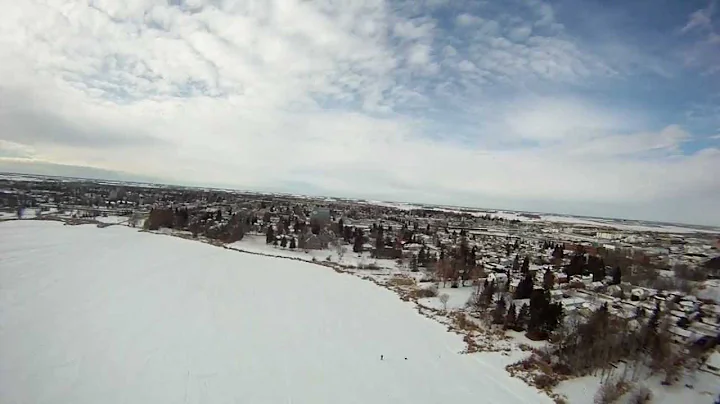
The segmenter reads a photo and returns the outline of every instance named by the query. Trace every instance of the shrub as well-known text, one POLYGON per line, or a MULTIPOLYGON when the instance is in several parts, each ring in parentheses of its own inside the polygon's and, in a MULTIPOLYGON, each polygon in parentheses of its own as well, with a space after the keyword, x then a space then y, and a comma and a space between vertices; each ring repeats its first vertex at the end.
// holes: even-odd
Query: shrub
POLYGON ((594 397, 594 404, 609 404, 614 402, 618 400, 623 394, 622 383, 618 381, 611 379, 601 383, 594 397))
POLYGON ((405 277, 397 276, 395 276, 388 280, 388 284, 396 286, 412 286, 416 283, 414 279, 405 277))
POLYGON ((462 312, 458 312, 455 318, 457 327, 460 329, 470 331, 479 329, 477 328, 479 327, 462 312))
POLYGON ((436 287, 432 286, 431 287, 418 289, 415 294, 417 298, 427 298, 436 297, 438 293, 436 287))
POLYGON ((172 209, 156 208, 150 211, 150 213, 143 226, 148 230, 157 230, 161 227, 173 228, 174 216, 172 209))
POLYGON ((652 398, 652 391, 645 386, 640 386, 633 390, 630 396, 629 400, 626 402, 629 404, 645 404, 650 402, 652 398))
POLYGON ((540 389, 544 390, 548 390, 552 388, 558 384, 559 380, 555 377, 542 373, 544 374, 539 374, 535 376, 534 381, 535 386, 540 389))

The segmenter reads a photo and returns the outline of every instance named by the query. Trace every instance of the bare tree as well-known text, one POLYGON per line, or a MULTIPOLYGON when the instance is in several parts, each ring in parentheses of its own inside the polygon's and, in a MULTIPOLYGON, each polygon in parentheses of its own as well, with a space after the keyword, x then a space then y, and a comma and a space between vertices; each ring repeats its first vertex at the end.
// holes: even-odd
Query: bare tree
POLYGON ((631 393, 630 397, 627 402, 629 404, 645 404, 651 402, 652 398, 652 391, 645 386, 639 386, 631 393))
POLYGON ((338 261, 340 264, 343 260, 344 254, 345 254, 345 250, 342 239, 338 237, 333 237, 330 243, 330 245, 334 247, 335 250, 338 257, 338 261))
POLYGON ((440 301, 443 305, 444 309, 444 311, 447 311, 447 304, 449 300, 449 295, 445 293, 443 293, 438 297, 440 301))

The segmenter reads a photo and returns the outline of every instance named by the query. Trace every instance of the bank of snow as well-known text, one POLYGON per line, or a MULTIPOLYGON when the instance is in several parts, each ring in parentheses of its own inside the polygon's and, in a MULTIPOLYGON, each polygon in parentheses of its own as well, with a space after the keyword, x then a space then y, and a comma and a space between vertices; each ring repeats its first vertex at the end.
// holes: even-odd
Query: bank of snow
POLYGON ((65 226, 53 222, 13 221, 0 224, 0 375, 0 403, 46 403, 177 403, 181 402, 242 403, 550 403, 549 398, 507 374, 493 356, 457 354, 465 347, 460 337, 446 332, 444 327, 417 314, 410 303, 402 302, 391 292, 356 277, 338 274, 327 268, 301 262, 243 254, 193 241, 135 231, 126 227, 65 226))

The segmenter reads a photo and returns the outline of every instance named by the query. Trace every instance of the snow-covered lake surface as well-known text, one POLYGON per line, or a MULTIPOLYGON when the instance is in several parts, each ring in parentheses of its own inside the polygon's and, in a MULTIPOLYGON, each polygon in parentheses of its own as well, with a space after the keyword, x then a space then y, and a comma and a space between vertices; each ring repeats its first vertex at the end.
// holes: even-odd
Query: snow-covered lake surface
POLYGON ((125 227, 67 226, 54 222, 10 221, 0 225, 0 403, 371 403, 551 403, 549 398, 507 374, 495 354, 460 355, 464 345, 459 336, 447 332, 444 326, 417 314, 411 303, 403 302, 393 293, 361 279, 308 263, 250 255, 178 238, 138 232, 125 227))

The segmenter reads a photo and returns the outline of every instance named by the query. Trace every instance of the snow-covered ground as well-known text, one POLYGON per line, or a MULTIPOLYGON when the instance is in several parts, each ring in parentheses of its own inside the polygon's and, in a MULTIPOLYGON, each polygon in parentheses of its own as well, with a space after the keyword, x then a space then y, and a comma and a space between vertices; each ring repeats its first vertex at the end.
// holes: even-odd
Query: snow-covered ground
MULTIPOLYGON (((718 377, 699 370, 693 377, 687 376, 672 386, 662 386, 663 375, 657 375, 648 377, 644 375, 635 382, 636 386, 644 385, 652 391, 652 404, 707 403, 714 403, 720 392, 720 386, 718 382, 718 377), (684 384, 690 384, 693 388, 688 388, 684 384)), ((594 404, 594 397, 598 389, 601 380, 599 376, 592 375, 561 382, 553 391, 572 398, 571 404, 594 404)), ((618 404, 629 403, 632 394, 632 390, 618 400, 618 404)), ((620 369, 616 373, 620 373, 620 369)))
POLYGON ((261 236, 252 234, 248 234, 240 241, 230 244, 229 248, 242 251, 288 258, 293 258, 308 261, 327 261, 340 264, 344 266, 361 267, 365 267, 372 265, 385 270, 385 273, 397 270, 397 265, 395 260, 385 259, 373 259, 368 251, 361 254, 353 253, 351 245, 344 244, 342 250, 342 255, 336 248, 332 248, 321 250, 310 250, 294 249, 266 244, 265 236, 261 236))
POLYGON ((460 355, 464 344, 459 336, 446 332, 446 327, 417 314, 412 303, 403 302, 392 292, 358 278, 302 262, 244 254, 190 240, 139 232, 126 227, 66 226, 56 222, 10 221, 0 224, 0 350, 0 402, 5 403, 313 403, 551 403, 548 397, 507 374, 503 368, 510 358, 495 354, 460 355))
POLYGON ((109 224, 116 224, 125 223, 130 219, 126 216, 114 216, 110 215, 112 216, 99 216, 94 219, 98 221, 99 222, 109 224))

